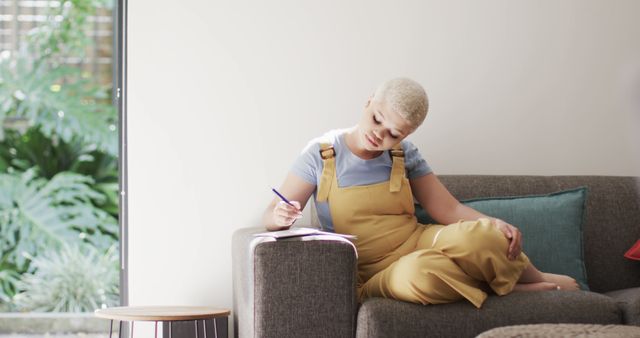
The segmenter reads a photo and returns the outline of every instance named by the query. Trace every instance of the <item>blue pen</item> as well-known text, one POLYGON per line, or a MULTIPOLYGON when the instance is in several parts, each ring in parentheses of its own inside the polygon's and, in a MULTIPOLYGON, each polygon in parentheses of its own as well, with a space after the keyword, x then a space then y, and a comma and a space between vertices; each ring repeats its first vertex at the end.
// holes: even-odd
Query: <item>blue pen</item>
POLYGON ((296 208, 298 208, 294 205, 281 194, 280 194, 276 189, 272 188, 272 191, 281 199, 286 203, 289 205, 294 207, 296 208))

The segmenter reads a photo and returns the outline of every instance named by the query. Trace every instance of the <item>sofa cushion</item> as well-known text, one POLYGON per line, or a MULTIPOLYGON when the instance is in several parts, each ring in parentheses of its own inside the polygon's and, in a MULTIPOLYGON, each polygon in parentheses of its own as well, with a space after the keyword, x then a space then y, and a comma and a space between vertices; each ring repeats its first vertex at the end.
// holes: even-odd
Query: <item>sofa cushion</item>
POLYGON ((628 250, 627 251, 624 256, 629 259, 634 260, 640 260, 640 240, 639 240, 628 250))
POLYGON ((544 292, 517 292, 504 296, 490 295, 480 309, 476 309, 471 303, 464 301, 449 304, 429 305, 422 305, 381 298, 370 298, 362 304, 358 313, 357 330, 356 337, 473 337, 483 332, 496 327, 512 325, 544 323, 573 323, 622 324, 621 312, 614 300, 606 296, 587 291, 548 291, 544 292))
MULTIPOLYGON (((582 225, 586 195, 586 187, 542 195, 517 196, 486 198, 479 198, 461 201, 462 203, 487 215, 499 218, 519 228, 523 236, 523 250, 538 269, 545 272, 565 274, 575 278, 583 290, 588 290, 586 274, 583 256, 582 225)), ((430 219, 425 217, 426 213, 421 208, 417 208, 416 214, 420 223, 430 223, 430 219)))

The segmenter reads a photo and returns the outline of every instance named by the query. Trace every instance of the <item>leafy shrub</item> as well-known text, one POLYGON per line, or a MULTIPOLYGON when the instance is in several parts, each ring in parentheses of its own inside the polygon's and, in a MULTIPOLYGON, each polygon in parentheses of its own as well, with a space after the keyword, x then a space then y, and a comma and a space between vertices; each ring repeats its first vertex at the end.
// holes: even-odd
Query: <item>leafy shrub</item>
POLYGON ((91 177, 68 172, 61 172, 49 180, 36 176, 36 170, 32 169, 19 174, 0 174, 0 250, 2 271, 6 273, 0 294, 6 302, 17 290, 15 284, 16 276, 8 271, 14 271, 22 274, 36 267, 29 267, 30 259, 48 248, 56 248, 71 244, 77 245, 86 242, 99 249, 106 250, 116 241, 112 238, 118 231, 117 220, 106 212, 92 205, 92 199, 104 199, 103 195, 90 188, 92 181, 91 177))
POLYGON ((16 306, 22 311, 51 312, 91 312, 99 308, 113 306, 119 304, 118 287, 119 283, 117 246, 113 246, 105 253, 101 253, 90 246, 82 245, 63 245, 61 250, 50 250, 34 258, 32 264, 35 269, 34 273, 23 274, 18 285, 22 292, 16 295, 14 299, 16 306))

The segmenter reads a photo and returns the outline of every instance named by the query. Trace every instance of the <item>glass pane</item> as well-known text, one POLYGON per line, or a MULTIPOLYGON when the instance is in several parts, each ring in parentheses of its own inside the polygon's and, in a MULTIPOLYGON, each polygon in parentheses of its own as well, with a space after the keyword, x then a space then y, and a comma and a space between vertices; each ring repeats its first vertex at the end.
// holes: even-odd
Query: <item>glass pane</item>
POLYGON ((101 331, 108 331, 108 323, 92 320, 92 313, 97 308, 119 305, 118 150, 118 115, 112 96, 113 82, 113 16, 115 3, 111 0, 30 1, 2 0, 0 6, 0 332, 55 333, 54 326, 60 332, 91 332, 97 324, 101 331))

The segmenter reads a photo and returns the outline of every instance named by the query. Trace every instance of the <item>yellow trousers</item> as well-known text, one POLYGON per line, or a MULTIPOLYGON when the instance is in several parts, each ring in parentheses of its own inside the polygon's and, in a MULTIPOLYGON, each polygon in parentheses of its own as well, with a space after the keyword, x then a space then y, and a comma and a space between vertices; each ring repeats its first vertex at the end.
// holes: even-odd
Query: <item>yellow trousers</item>
POLYGON ((522 272, 530 263, 528 258, 523 252, 514 260, 508 260, 507 253, 509 242, 503 233, 490 223, 489 219, 481 219, 476 221, 467 221, 449 225, 419 225, 425 228, 418 241, 415 251, 403 256, 386 268, 375 274, 358 289, 360 300, 370 297, 383 297, 424 304, 449 303, 466 298, 479 309, 487 296, 486 291, 492 290, 500 296, 511 292, 522 272))

